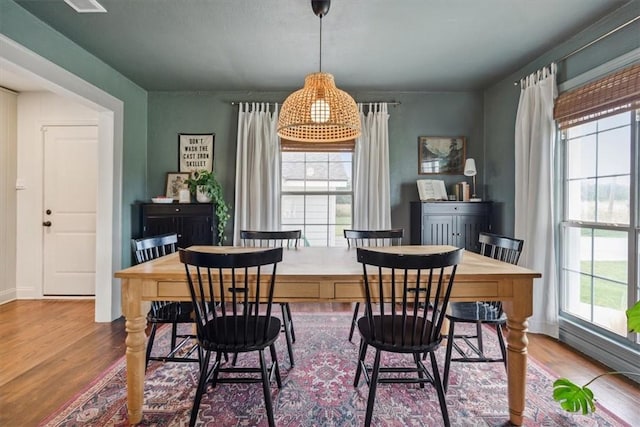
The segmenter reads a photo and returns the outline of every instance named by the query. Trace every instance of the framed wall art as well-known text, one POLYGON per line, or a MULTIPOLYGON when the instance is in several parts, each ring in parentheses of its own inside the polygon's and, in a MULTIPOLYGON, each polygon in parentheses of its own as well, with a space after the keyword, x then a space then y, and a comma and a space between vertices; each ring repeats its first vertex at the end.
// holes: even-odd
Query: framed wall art
POLYGON ((166 187, 165 196, 172 198, 175 200, 179 200, 179 193, 181 189, 187 189, 188 187, 185 181, 190 177, 190 173, 186 172, 168 172, 166 180, 166 187))
POLYGON ((214 147, 214 133, 202 134, 181 134, 178 135, 179 145, 179 171, 189 173, 204 170, 211 172, 213 169, 214 147))
POLYGON ((418 174, 463 174, 466 152, 466 138, 461 136, 459 137, 442 137, 420 136, 418 139, 418 174))

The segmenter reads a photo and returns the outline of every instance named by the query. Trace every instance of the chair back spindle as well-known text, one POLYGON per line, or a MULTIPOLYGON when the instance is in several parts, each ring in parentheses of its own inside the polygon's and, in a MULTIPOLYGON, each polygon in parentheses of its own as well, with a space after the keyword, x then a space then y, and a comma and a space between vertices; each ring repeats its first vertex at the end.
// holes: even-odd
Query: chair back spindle
POLYGON ((349 247, 371 247, 394 246, 401 245, 403 237, 404 229, 375 230, 364 230, 344 229, 343 233, 349 247))
POLYGON ((242 241, 242 245, 246 247, 261 247, 265 248, 274 247, 283 247, 287 249, 297 249, 301 238, 301 230, 275 231, 266 231, 240 230, 240 237, 242 241))
MULTIPOLYGON (((517 264, 523 247, 524 241, 522 240, 496 234, 479 232, 480 254, 497 260, 513 264, 517 264)), ((485 301, 481 303, 491 309, 495 315, 496 320, 502 316, 502 302, 498 301, 485 301)))
POLYGON ((282 260, 282 247, 260 251, 217 253, 207 253, 180 249, 180 261, 184 263, 190 292, 195 311, 198 338, 206 342, 207 347, 214 348, 218 351, 234 353, 251 351, 268 339, 272 320, 271 311, 275 285, 276 264, 282 260), (266 315, 260 314, 259 303, 266 305, 266 315))
POLYGON ((457 265, 461 260, 463 249, 458 249, 450 252, 424 255, 386 253, 362 248, 358 248, 357 259, 363 266, 363 274, 364 280, 368 328, 374 344, 391 351, 411 353, 429 351, 439 345, 442 339, 440 335, 455 276, 457 265), (384 276, 392 278, 389 284, 384 282, 384 276))
POLYGON ((523 247, 524 241, 522 240, 499 235, 482 232, 479 233, 480 253, 482 255, 513 264, 517 264, 523 247))
POLYGON ((137 264, 149 261, 175 252, 177 248, 177 234, 172 233, 137 239, 132 239, 131 243, 137 264))
MULTIPOLYGON (((343 232, 349 248, 395 246, 401 245, 404 232, 404 229, 374 230, 365 230, 345 229, 343 232)), ((354 310, 348 338, 351 342, 354 333, 359 313, 360 302, 355 302, 354 310)))

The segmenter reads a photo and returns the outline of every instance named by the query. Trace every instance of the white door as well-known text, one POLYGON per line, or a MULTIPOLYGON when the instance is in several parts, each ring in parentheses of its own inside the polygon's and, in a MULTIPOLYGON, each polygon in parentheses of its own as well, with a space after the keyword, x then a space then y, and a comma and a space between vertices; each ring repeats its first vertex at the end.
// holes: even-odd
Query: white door
POLYGON ((97 153, 98 135, 97 126, 47 126, 43 128, 44 142, 43 223, 43 295, 95 295, 96 213, 96 202, 98 157, 97 153))

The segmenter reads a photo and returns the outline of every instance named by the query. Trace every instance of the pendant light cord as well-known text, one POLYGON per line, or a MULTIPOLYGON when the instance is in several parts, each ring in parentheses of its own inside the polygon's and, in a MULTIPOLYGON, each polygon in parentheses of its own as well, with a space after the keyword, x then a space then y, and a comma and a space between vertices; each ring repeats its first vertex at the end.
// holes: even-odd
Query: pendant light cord
POLYGON ((322 15, 319 15, 320 19, 320 28, 319 47, 319 71, 322 72, 322 15))

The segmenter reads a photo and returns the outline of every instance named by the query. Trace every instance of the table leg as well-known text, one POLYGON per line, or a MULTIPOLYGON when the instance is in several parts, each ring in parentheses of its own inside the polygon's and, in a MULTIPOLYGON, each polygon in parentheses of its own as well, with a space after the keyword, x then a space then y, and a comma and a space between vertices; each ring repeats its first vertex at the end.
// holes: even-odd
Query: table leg
POLYGON ((508 395, 509 415, 511 424, 517 426, 523 425, 526 395, 527 359, 527 349, 528 341, 526 333, 528 328, 527 318, 532 314, 532 280, 524 280, 514 284, 514 300, 503 303, 503 308, 508 317, 507 324, 508 329, 507 340, 507 363, 508 395))
POLYGON ((146 316, 142 315, 140 287, 135 285, 135 280, 130 280, 124 279, 122 282, 122 301, 123 311, 126 318, 125 327, 127 332, 126 343, 127 391, 127 404, 129 425, 135 425, 142 421, 142 412, 144 385, 145 363, 145 350, 146 338, 145 334, 146 322, 146 316))

